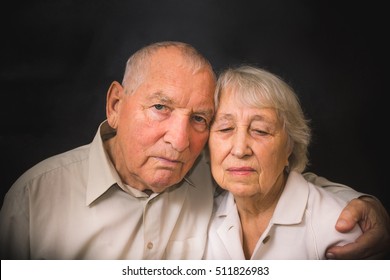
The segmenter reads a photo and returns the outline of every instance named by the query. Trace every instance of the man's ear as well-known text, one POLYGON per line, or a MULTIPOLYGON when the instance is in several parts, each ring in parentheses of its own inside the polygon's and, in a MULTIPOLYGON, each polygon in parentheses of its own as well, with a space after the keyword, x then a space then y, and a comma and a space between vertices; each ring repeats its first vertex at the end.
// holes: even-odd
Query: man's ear
POLYGON ((122 103, 123 95, 125 94, 124 89, 121 84, 116 81, 113 81, 110 86, 107 93, 106 104, 106 114, 109 126, 115 129, 117 128, 120 110, 120 104, 122 103))

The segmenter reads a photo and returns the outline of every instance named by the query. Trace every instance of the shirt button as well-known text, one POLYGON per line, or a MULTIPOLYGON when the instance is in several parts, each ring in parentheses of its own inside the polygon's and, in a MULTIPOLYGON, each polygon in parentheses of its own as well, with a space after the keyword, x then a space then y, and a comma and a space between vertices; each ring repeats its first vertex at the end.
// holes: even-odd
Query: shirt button
POLYGON ((153 247, 153 243, 152 242, 148 242, 147 247, 148 249, 152 249, 153 247))
POLYGON ((269 235, 267 236, 266 236, 262 242, 264 244, 268 242, 270 240, 271 236, 269 235))

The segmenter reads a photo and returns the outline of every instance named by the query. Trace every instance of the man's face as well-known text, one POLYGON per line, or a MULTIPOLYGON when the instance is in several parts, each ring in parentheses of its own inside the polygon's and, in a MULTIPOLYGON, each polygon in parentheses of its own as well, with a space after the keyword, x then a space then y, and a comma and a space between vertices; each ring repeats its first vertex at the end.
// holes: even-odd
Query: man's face
POLYGON ((175 49, 170 48, 161 50, 152 57, 150 69, 146 73, 144 82, 132 93, 126 95, 123 89, 116 108, 117 114, 117 135, 114 139, 111 153, 115 166, 124 182, 129 185, 140 190, 149 189, 155 192, 159 192, 181 181, 199 155, 208 139, 209 133, 209 127, 214 111, 213 95, 215 84, 212 74, 204 69, 195 73, 187 66, 185 62, 175 49))

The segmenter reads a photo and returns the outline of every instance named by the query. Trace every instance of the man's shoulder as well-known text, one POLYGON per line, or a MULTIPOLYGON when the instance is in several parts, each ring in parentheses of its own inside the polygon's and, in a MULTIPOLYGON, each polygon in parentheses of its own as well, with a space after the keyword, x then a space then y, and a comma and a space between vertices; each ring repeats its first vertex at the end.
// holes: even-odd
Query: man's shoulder
POLYGON ((21 175, 15 183, 23 185, 27 184, 29 181, 37 179, 46 174, 49 174, 53 172, 57 172, 69 167, 73 165, 77 165, 81 164, 87 160, 89 156, 89 149, 90 145, 84 145, 55 155, 54 155, 47 158, 39 162, 30 168, 21 175))

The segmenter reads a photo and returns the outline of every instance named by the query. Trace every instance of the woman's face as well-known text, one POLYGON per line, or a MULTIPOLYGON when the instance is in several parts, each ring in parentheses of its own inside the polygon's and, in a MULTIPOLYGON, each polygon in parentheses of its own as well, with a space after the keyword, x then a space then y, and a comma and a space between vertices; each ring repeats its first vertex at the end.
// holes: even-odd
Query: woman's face
POLYGON ((283 124, 278 119, 276 111, 270 108, 258 108, 246 105, 238 101, 233 96, 234 92, 227 87, 222 93, 219 106, 216 113, 215 120, 211 128, 209 143, 212 173, 217 183, 223 188, 231 192, 236 196, 243 197, 251 196, 260 194, 265 195, 274 188, 282 187, 283 183, 283 171, 288 162, 288 158, 291 152, 291 149, 288 144, 288 136, 283 128, 283 124))

